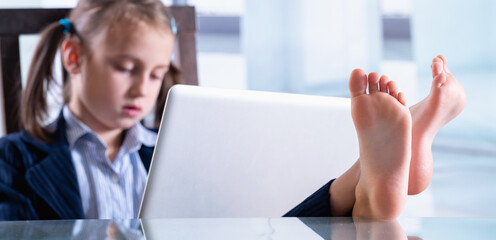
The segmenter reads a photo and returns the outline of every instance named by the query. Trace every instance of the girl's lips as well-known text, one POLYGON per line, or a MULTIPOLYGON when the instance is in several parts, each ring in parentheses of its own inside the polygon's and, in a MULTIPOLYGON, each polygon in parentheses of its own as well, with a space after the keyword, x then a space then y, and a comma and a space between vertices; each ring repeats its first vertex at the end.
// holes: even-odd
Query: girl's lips
POLYGON ((128 105, 123 107, 123 112, 127 115, 131 117, 136 117, 140 115, 141 113, 141 107, 132 105, 128 105))

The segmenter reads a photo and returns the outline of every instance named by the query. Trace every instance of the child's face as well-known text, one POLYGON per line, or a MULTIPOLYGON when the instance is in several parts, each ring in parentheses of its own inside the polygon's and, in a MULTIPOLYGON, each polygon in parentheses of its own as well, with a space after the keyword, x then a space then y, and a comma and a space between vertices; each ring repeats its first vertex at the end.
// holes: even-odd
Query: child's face
POLYGON ((133 28, 121 25, 96 38, 91 47, 91 54, 83 59, 80 77, 72 81, 72 87, 70 104, 71 110, 76 111, 83 122, 94 130, 125 129, 130 127, 145 117, 151 110, 157 98, 165 75, 169 68, 174 39, 173 35, 165 31, 142 24, 133 28))

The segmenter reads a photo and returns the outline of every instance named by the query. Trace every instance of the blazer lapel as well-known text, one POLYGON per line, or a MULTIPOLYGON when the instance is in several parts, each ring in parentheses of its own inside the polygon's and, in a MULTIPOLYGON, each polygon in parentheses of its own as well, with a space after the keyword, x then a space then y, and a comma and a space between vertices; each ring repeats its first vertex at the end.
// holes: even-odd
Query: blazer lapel
POLYGON ((57 130, 54 134, 54 142, 50 144, 41 143, 33 139, 26 134, 26 141, 31 142, 31 145, 42 152, 46 152, 47 155, 36 163, 26 171, 26 178, 27 182, 36 193, 59 215, 61 219, 73 219, 84 218, 84 214, 75 170, 72 161, 72 157, 70 153, 65 135, 65 122, 61 114, 57 121, 57 130))
POLYGON ((149 171, 151 160, 153 155, 154 147, 147 147, 143 145, 142 145, 141 149, 138 152, 145 168, 148 173, 149 171))

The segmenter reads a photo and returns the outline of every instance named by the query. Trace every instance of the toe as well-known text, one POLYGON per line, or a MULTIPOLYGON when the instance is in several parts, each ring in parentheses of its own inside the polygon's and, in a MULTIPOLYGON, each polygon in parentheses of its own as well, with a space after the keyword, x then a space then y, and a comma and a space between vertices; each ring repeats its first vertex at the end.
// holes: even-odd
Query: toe
POLYGON ((442 59, 438 56, 439 57, 434 58, 432 62, 431 69, 432 67, 432 77, 434 78, 440 74, 444 71, 443 68, 444 63, 442 59))
POLYGON ((365 72, 360 69, 356 69, 352 71, 349 82, 349 88, 351 96, 351 97, 355 97, 361 95, 366 94, 367 86, 367 76, 365 72))
POLYGON ((396 83, 397 82, 391 81, 389 81, 389 83, 387 85, 389 92, 390 95, 396 98, 398 97, 399 88, 398 87, 396 83))
POLYGON ((447 63, 447 60, 445 56, 441 54, 440 53, 437 57, 441 59, 442 61, 447 63))
POLYGON ((373 72, 368 75, 369 93, 374 93, 379 91, 379 85, 378 87, 380 76, 378 73, 374 72, 373 72))
POLYGON ((443 55, 438 55, 438 57, 442 59, 443 63, 443 68, 446 73, 451 73, 447 65, 448 61, 446 57, 443 55))
POLYGON ((432 87, 434 88, 434 87, 438 88, 442 86, 447 80, 446 73, 442 72, 441 74, 437 75, 434 79, 432 83, 432 87))
POLYGON ((387 86, 389 81, 390 81, 388 77, 384 75, 382 76, 381 77, 379 81, 379 87, 381 92, 388 93, 388 88, 387 86))
POLYGON ((407 106, 405 94, 404 96, 403 92, 399 92, 398 95, 397 100, 398 98, 398 100, 402 105, 407 106))

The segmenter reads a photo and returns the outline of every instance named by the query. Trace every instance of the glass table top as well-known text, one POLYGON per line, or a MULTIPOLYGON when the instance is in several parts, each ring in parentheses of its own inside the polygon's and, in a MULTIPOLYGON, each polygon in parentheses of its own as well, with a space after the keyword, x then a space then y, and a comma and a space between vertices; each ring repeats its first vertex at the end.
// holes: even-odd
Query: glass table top
POLYGON ((0 239, 395 239, 496 239, 496 218, 404 218, 394 221, 381 221, 358 218, 206 218, 202 219, 190 218, 178 219, 86 220, 18 221, 10 221, 0 222, 0 239))

